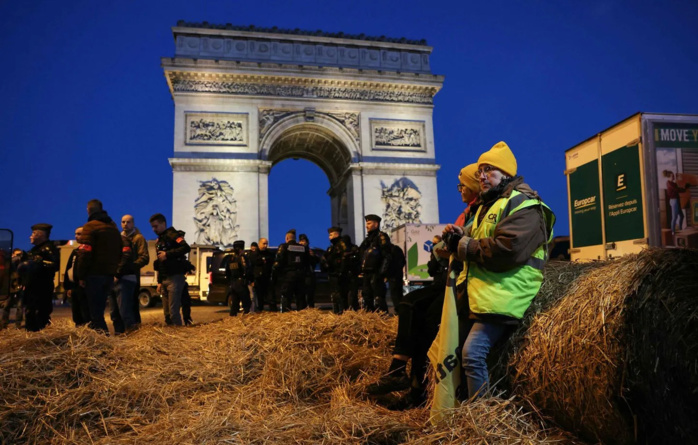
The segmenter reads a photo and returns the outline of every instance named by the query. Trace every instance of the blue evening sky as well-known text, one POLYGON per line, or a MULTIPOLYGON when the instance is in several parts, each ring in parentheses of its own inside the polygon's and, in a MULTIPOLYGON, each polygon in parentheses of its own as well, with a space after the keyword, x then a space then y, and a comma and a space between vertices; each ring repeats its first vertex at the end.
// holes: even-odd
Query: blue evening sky
MULTIPOLYGON (((4 186, 0 198, 0 227, 15 231, 15 245, 29 249, 30 226, 40 221, 54 224, 52 239, 71 239, 74 228, 86 220, 85 203, 99 197, 114 220, 130 212, 148 239, 153 238, 146 219, 157 211, 172 216, 172 172, 166 158, 173 156, 174 108, 159 61, 175 53, 171 28, 178 20, 350 33, 426 40, 434 48, 431 59, 433 73, 446 76, 443 89, 435 97, 434 119, 436 158, 441 167, 438 175, 440 222, 452 222, 464 208, 456 189, 458 171, 499 140, 507 141, 517 157, 520 172, 558 215, 557 234, 569 234, 564 155, 565 150, 638 111, 698 114, 698 1, 463 1, 459 2, 387 1, 204 1, 0 0, 0 173, 4 186)), ((285 160, 272 169, 270 177, 270 244, 279 244, 290 226, 309 234, 313 246, 327 246, 326 229, 331 223, 327 179, 319 168, 307 161, 285 160)), ((437 215, 424 215, 423 222, 435 222, 437 215)))

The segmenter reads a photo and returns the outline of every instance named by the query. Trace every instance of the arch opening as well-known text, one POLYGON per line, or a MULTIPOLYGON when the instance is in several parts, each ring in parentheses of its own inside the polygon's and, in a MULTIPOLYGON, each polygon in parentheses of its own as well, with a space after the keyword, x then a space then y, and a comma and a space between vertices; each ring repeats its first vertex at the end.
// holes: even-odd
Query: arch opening
POLYGON ((271 141, 266 158, 273 164, 269 174, 269 233, 273 243, 285 235, 285 231, 293 227, 297 229, 299 233, 312 233, 311 244, 318 247, 326 247, 327 241, 326 229, 332 225, 337 225, 346 229, 350 218, 347 197, 347 175, 352 159, 350 151, 342 140, 331 130, 320 125, 309 123, 301 123, 286 128, 271 141), (284 163, 290 159, 307 161, 298 163, 284 163), (298 216, 299 210, 304 217, 298 216), (321 170, 325 177, 319 172, 317 168, 321 170), (282 220, 282 226, 277 225, 282 220))

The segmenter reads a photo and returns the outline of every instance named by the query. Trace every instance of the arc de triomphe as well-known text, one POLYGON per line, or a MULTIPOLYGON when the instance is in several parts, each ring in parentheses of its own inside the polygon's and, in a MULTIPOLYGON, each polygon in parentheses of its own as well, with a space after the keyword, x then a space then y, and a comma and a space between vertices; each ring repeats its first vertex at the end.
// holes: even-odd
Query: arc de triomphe
POLYGON ((435 151, 432 120, 433 98, 442 86, 443 77, 432 74, 428 60, 432 49, 422 41, 287 30, 181 23, 174 27, 175 56, 161 61, 175 107, 174 157, 169 159, 173 172, 173 226, 186 231, 191 242, 229 246, 238 238, 250 242, 268 234, 268 174, 275 164, 288 158, 306 158, 320 167, 329 178, 332 221, 359 242, 364 236, 364 214, 381 214, 386 230, 408 222, 438 223, 435 151))

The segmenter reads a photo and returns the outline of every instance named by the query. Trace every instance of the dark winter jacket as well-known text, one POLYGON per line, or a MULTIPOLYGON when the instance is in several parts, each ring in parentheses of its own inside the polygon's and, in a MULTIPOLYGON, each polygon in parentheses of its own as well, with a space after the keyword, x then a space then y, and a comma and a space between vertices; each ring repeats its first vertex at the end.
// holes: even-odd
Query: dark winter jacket
POLYGON ((79 265, 79 273, 81 277, 85 277, 93 275, 115 275, 117 271, 121 257, 122 246, 121 235, 114 222, 105 211, 98 211, 89 216, 88 221, 83 227, 83 232, 82 234, 85 247, 85 261, 81 261, 79 265))

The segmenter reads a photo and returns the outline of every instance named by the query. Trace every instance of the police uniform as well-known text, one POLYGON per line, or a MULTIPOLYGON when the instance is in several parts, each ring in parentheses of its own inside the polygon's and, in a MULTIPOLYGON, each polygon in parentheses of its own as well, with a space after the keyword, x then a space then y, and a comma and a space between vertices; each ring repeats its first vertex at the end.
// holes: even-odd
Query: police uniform
POLYGON ((274 261, 273 253, 269 249, 259 250, 251 253, 250 258, 252 264, 254 287, 257 303, 257 310, 262 311, 265 303, 269 304, 269 309, 273 311, 276 310, 276 304, 272 289, 270 293, 270 281, 271 271, 274 261))
POLYGON ((250 313, 251 302, 248 285, 249 277, 247 265, 243 252, 244 250, 244 241, 235 241, 233 244, 234 251, 230 256, 226 269, 226 276, 229 282, 231 295, 230 316, 237 316, 240 306, 241 302, 244 314, 250 313))
POLYGON ((353 244, 349 235, 342 235, 340 244, 343 251, 340 276, 345 280, 346 284, 347 305, 345 306, 347 309, 360 310, 360 305, 358 295, 359 286, 362 279, 359 278, 361 265, 360 256, 358 246, 353 244))
MULTIPOLYGON (((347 307, 347 294, 346 277, 342 277, 342 264, 344 257, 344 251, 341 236, 331 239, 331 244, 326 251, 322 261, 323 269, 327 270, 331 299, 334 313, 339 314, 343 312, 347 307)), ((328 228, 328 233, 336 232, 341 235, 341 228, 335 227, 328 228)))
MULTIPOLYGON (((33 247, 28 254, 30 260, 23 264, 27 277, 24 295, 25 317, 25 328, 30 331, 39 331, 49 324, 53 306, 54 276, 59 267, 59 253, 53 242, 48 239, 52 226, 48 224, 36 224, 31 227, 32 231, 41 230, 47 233, 47 241, 33 247)), ((20 269, 20 274, 24 273, 20 269)))
POLYGON ((169 318, 174 325, 182 325, 183 323, 180 312, 183 292, 186 290, 185 280, 185 275, 189 269, 189 263, 187 259, 187 254, 191 251, 190 247, 184 238, 185 232, 169 227, 159 235, 156 245, 156 252, 167 252, 167 258, 163 261, 158 260, 153 264, 158 274, 157 280, 163 287, 162 299, 166 320, 169 318))
POLYGON ((280 297, 281 311, 286 311, 290 309, 290 305, 292 301, 296 301, 296 309, 300 310, 305 308, 305 280, 309 266, 309 247, 298 244, 294 239, 287 243, 283 243, 279 247, 273 268, 273 275, 277 282, 278 293, 280 297))
POLYGON ((85 281, 86 277, 80 276, 79 270, 83 270, 85 268, 80 266, 81 262, 86 260, 85 257, 86 245, 81 244, 71 252, 65 269, 63 285, 66 291, 71 291, 70 300, 73 320, 76 326, 80 326, 88 324, 91 320, 89 309, 89 303, 85 288, 79 285, 79 281, 85 281))
MULTIPOLYGON (((387 312, 386 293, 386 288, 385 281, 388 275, 391 253, 391 245, 389 237, 385 232, 376 229, 369 232, 359 248, 361 259, 361 272, 363 276, 362 292, 364 307, 368 310, 373 311, 378 310, 387 312)), ((372 214, 365 217, 366 221, 376 221, 380 224, 381 218, 372 214)))
POLYGON ((309 265, 306 271, 305 282, 305 296, 304 307, 315 308, 314 299, 316 285, 315 268, 319 261, 319 259, 309 247, 310 245, 307 235, 301 234, 299 237, 299 241, 305 240, 308 247, 309 255, 309 265))

